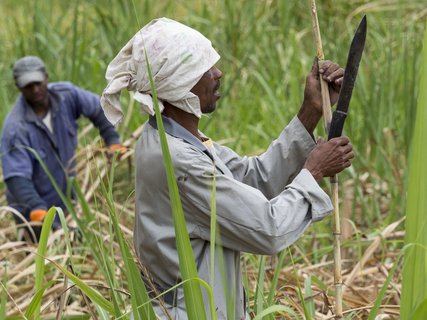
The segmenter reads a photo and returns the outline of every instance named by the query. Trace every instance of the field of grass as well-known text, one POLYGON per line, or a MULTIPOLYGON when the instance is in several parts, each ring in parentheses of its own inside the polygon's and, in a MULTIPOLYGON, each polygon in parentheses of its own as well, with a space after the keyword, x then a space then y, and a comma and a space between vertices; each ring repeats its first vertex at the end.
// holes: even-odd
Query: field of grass
MULTIPOLYGON (((18 94, 11 75, 11 67, 17 58, 29 54, 42 56, 48 67, 50 81, 67 80, 100 95, 105 85, 104 73, 108 63, 134 33, 153 18, 164 16, 178 20, 199 30, 209 38, 221 56, 218 66, 223 72, 221 100, 215 113, 202 119, 201 127, 205 134, 243 154, 257 154, 263 151, 297 112, 302 101, 305 77, 309 71, 316 52, 309 1, 252 0, 248 1, 222 0, 177 0, 153 1, 131 0, 29 1, 1 0, 0 5, 0 80, 0 125, 18 94)), ((368 37, 344 133, 352 140, 356 155, 353 166, 340 175, 340 194, 343 225, 343 245, 344 316, 348 319, 372 319, 382 313, 385 319, 399 319, 403 272, 402 252, 404 247, 408 161, 420 87, 422 48, 427 12, 424 0, 356 0, 346 1, 318 0, 317 5, 325 57, 344 66, 353 33, 363 15, 368 16, 368 37)), ((132 248, 134 206, 133 183, 133 146, 146 116, 141 115, 136 104, 125 93, 121 99, 126 107, 126 116, 118 129, 129 150, 124 159, 111 166, 104 156, 100 139, 86 120, 81 122, 77 160, 78 176, 76 183, 81 191, 80 204, 70 204, 77 223, 87 228, 82 239, 67 239, 67 232, 61 230, 51 234, 47 242, 45 268, 36 267, 36 247, 17 241, 16 227, 10 211, 2 207, 0 223, 0 316, 36 317, 41 308, 41 319, 79 316, 102 319, 116 318, 130 310, 133 300, 130 272, 134 266, 125 265, 125 241, 132 248), (124 242, 120 241, 118 227, 124 235, 124 242), (95 291, 82 287, 78 279, 95 291), (44 288, 37 299, 36 288, 44 288), (63 272, 64 268, 79 278, 63 272)), ((297 243, 276 257, 243 256, 244 276, 249 295, 250 311, 253 317, 274 304, 284 310, 276 314, 277 319, 332 319, 334 299, 333 276, 333 238, 330 218, 312 226, 297 243)), ((5 206, 4 184, 0 182, 0 206, 5 206)), ((424 148, 420 138, 412 148, 424 148)), ((316 135, 325 135, 320 125, 316 135)))

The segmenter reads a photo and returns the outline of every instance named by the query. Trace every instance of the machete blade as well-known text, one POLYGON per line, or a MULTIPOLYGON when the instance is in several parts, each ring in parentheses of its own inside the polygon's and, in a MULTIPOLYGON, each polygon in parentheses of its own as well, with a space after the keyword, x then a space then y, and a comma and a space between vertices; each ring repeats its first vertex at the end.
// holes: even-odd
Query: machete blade
POLYGON ((367 28, 367 20, 365 15, 361 21, 353 38, 350 48, 344 73, 342 86, 341 87, 336 109, 333 114, 328 137, 328 141, 332 138, 341 136, 345 119, 346 118, 358 70, 365 44, 367 28))

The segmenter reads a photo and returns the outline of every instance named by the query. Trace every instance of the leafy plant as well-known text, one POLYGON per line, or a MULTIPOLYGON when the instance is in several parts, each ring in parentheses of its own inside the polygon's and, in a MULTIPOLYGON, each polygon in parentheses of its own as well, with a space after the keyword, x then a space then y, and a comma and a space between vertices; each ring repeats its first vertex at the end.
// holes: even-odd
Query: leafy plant
MULTIPOLYGON (((427 197, 425 196, 427 191, 427 150, 425 147, 425 142, 427 138, 427 94, 426 90, 420 90, 417 107, 414 130, 411 145, 409 160, 407 199, 405 230, 405 245, 414 244, 413 246, 408 247, 405 253, 403 273, 401 309, 401 315, 403 319, 410 319, 414 312, 421 312, 426 309, 421 308, 427 298, 427 234, 426 230, 427 222, 427 197)), ((422 67, 420 75, 420 88, 427 88, 427 32, 424 33, 424 49, 422 55, 422 67)), ((423 319, 427 316, 426 312, 423 316, 423 319)))

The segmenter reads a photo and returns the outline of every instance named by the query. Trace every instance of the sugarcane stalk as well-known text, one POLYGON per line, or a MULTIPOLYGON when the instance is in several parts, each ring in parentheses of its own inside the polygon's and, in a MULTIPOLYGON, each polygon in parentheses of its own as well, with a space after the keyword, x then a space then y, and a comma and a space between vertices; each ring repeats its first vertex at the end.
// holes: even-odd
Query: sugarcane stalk
POLYGON ((332 194, 332 199, 334 210, 333 218, 334 224, 334 275, 335 297, 335 319, 342 319, 343 315, 343 311, 342 307, 343 299, 342 284, 343 286, 342 277, 341 247, 341 226, 339 210, 338 176, 334 175, 330 180, 331 184, 332 194))
MULTIPOLYGON (((324 127, 326 132, 326 136, 328 136, 330 125, 332 118, 331 105, 328 85, 326 81, 322 78, 319 73, 319 78, 321 87, 322 105, 322 110, 324 122, 324 127)), ((324 55, 319 25, 318 21, 316 5, 315 0, 311 0, 311 11, 313 23, 313 28, 315 37, 317 53, 318 64, 320 69, 324 61, 324 55)))
MULTIPOLYGON (((334 211, 333 216, 333 225, 334 229, 333 233, 334 237, 334 275, 335 297, 335 319, 342 319, 342 280, 341 257, 341 228, 339 210, 338 176, 336 175, 330 178, 331 185, 332 199, 334 211)), ((328 84, 319 73, 319 78, 321 87, 322 105, 322 109, 326 136, 328 136, 329 131, 332 118, 331 105, 328 84)), ((324 60, 324 56, 319 25, 315 0, 311 0, 311 11, 313 23, 313 27, 315 36, 318 61, 320 69, 324 60)))

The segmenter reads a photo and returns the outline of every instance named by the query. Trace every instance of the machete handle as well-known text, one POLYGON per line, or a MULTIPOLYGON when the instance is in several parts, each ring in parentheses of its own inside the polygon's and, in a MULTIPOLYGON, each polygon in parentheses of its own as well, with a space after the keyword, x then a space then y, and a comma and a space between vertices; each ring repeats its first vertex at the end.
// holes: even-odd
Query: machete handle
POLYGON ((336 137, 340 137, 342 134, 343 129, 345 120, 347 116, 347 113, 337 110, 333 112, 333 114, 332 119, 330 127, 328 136, 328 140, 329 140, 336 137))

